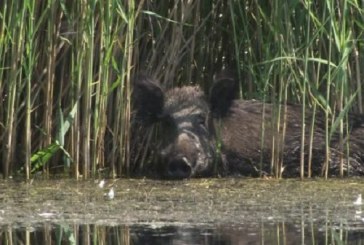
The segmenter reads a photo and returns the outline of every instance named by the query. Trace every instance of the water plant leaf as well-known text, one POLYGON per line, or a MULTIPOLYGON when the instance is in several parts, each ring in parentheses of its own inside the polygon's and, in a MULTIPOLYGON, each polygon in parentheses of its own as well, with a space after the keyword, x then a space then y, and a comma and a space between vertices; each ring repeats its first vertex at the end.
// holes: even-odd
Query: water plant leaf
POLYGON ((75 116, 77 112, 78 106, 78 102, 76 102, 69 113, 66 118, 66 120, 63 120, 63 114, 61 109, 59 106, 59 125, 60 123, 58 130, 57 138, 56 138, 61 144, 63 146, 62 142, 64 142, 64 140, 63 140, 65 135, 69 129, 74 120, 75 116))
POLYGON ((325 111, 327 110, 328 112, 328 114, 332 114, 332 111, 328 102, 326 99, 314 85, 310 83, 307 83, 309 87, 311 94, 312 94, 311 99, 314 100, 317 105, 325 111))
POLYGON ((36 152, 37 153, 32 154, 31 159, 32 170, 30 171, 33 173, 37 171, 46 164, 53 155, 57 152, 60 147, 60 145, 56 143, 52 143, 54 144, 51 144, 47 147, 36 152))
POLYGON ((129 22, 128 17, 127 19, 127 15, 123 9, 122 6, 118 5, 117 11, 122 19, 127 23, 129 22))
POLYGON ((55 142, 31 155, 31 162, 32 168, 31 172, 33 173, 37 171, 46 164, 57 151, 61 149, 65 156, 64 161, 66 166, 69 167, 71 157, 69 153, 63 148, 64 144, 64 139, 65 135, 69 129, 74 119, 77 112, 77 108, 78 102, 76 102, 66 118, 66 120, 63 119, 63 114, 60 106, 58 112, 59 121, 59 125, 56 136, 55 142))
POLYGON ((193 25, 187 23, 183 23, 173 20, 169 18, 164 17, 154 12, 146 10, 142 10, 144 11, 140 11, 144 14, 145 14, 159 18, 168 22, 174 23, 176 24, 180 24, 186 26, 192 27, 193 25))
POLYGON ((358 92, 357 90, 355 93, 351 95, 347 103, 343 109, 339 114, 332 125, 330 132, 330 139, 335 132, 340 123, 340 122, 347 114, 350 108, 351 108, 355 98, 358 92))

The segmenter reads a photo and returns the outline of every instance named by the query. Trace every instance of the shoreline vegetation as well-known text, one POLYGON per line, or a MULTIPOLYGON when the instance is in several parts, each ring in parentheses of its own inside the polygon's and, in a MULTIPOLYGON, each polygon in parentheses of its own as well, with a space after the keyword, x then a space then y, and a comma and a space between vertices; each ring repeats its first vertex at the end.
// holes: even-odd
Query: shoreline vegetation
MULTIPOLYGON (((134 75, 142 71, 158 79, 165 88, 190 84, 198 84, 208 92, 215 73, 225 67, 235 70, 240 81, 240 98, 254 99, 273 104, 277 115, 275 125, 280 125, 279 119, 284 112, 284 104, 302 104, 302 118, 308 109, 313 115, 311 123, 301 128, 314 132, 316 112, 320 111, 325 113, 325 133, 326 157, 330 149, 330 138, 334 132, 339 133, 341 142, 346 141, 348 113, 363 114, 364 18, 363 2, 351 0, 335 1, 244 1, 198 0, 194 1, 110 0, 70 1, 66 0, 24 1, 2 0, 0 5, 0 172, 4 178, 17 175, 28 179, 41 171, 46 177, 59 172, 75 178, 118 177, 129 176, 142 167, 142 163, 131 160, 131 83, 134 75)), ((305 160, 304 147, 301 147, 301 178, 310 177, 311 166, 316 163, 305 160)), ((280 150, 275 150, 276 154, 272 154, 272 176, 280 177, 279 170, 282 166, 278 156, 280 150)), ((342 143, 343 159, 350 150, 347 143, 342 143)), ((327 178, 330 174, 327 166, 322 173, 327 178)), ((144 139, 141 156, 148 140, 144 139)), ((281 128, 277 126, 277 133, 281 134, 281 128)), ((344 175, 342 164, 340 174, 344 175)))

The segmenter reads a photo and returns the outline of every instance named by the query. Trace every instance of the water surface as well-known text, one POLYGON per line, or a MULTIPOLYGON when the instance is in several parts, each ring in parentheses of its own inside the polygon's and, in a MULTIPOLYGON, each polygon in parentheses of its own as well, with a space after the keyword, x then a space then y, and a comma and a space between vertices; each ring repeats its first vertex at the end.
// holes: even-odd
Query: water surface
POLYGON ((306 180, 287 180, 236 178, 223 179, 198 179, 179 181, 161 181, 142 179, 107 180, 103 188, 95 181, 53 180, 35 180, 30 183, 11 181, 0 181, 0 243, 5 244, 11 242, 15 244, 27 243, 34 244, 48 244, 62 241, 65 245, 76 241, 80 244, 98 243, 115 244, 324 244, 364 244, 364 216, 361 203, 354 203, 364 189, 364 179, 306 180), (114 191, 114 199, 107 196, 112 187, 114 191))

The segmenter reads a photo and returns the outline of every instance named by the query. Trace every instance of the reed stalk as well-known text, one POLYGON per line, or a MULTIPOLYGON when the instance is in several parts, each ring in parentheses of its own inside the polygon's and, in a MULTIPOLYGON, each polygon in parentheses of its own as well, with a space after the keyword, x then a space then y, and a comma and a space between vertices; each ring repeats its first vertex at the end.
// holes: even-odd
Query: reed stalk
MULTIPOLYGON (((45 175, 65 172, 77 178, 91 178, 103 171, 110 177, 130 175, 134 170, 149 164, 131 159, 133 153, 131 123, 132 114, 130 101, 132 77, 136 73, 143 71, 158 79, 165 88, 190 84, 199 84, 208 92, 216 72, 225 66, 236 70, 240 82, 240 97, 273 102, 276 113, 274 120, 262 114, 263 119, 272 121, 275 131, 271 136, 267 134, 267 122, 262 122, 262 137, 269 137, 274 147, 271 161, 273 174, 280 177, 286 164, 283 160, 286 120, 286 104, 301 104, 302 119, 299 169, 302 177, 310 176, 317 163, 312 160, 315 142, 313 137, 319 120, 324 113, 325 140, 325 162, 322 175, 329 177, 330 145, 335 140, 340 147, 340 175, 344 174, 350 148, 348 114, 352 112, 363 113, 362 89, 361 85, 363 61, 361 49, 363 37, 362 3, 354 1, 289 1, 279 0, 274 2, 221 0, 175 1, 170 2, 113 0, 71 1, 62 0, 41 2, 33 0, 19 1, 4 0, 0 4, 0 98, 3 105, 0 109, 0 151, 2 174, 5 178, 18 173, 26 178, 41 170, 45 175)), ((145 147, 134 151, 147 162, 151 135, 146 133, 142 141, 145 147)))
MULTIPOLYGON (((304 167, 305 159, 305 152, 306 124, 306 91, 307 87, 306 85, 308 82, 308 69, 309 49, 307 48, 305 49, 304 62, 304 71, 303 73, 304 75, 302 83, 302 114, 301 118, 302 122, 301 141, 300 173, 300 178, 303 179, 305 171, 304 173, 305 165, 304 167)), ((311 19, 308 14, 307 16, 307 20, 306 41, 307 44, 310 43, 310 33, 311 19)), ((308 4, 307 8, 308 12, 311 12, 311 4, 310 2, 306 3, 308 4)), ((309 152, 311 152, 312 146, 312 139, 309 144, 309 152)), ((311 132, 313 134, 314 130, 314 125, 312 124, 311 132)), ((310 172, 311 166, 308 166, 309 171, 308 172, 310 177, 310 172)), ((310 163, 311 159, 309 158, 308 162, 310 163)), ((309 154, 309 157, 311 157, 311 154, 309 154)), ((311 140, 314 136, 312 135, 311 140)))
MULTIPOLYGON (((19 62, 22 62, 22 54, 24 47, 22 42, 15 42, 10 45, 11 41, 14 40, 20 40, 24 39, 25 17, 25 8, 18 2, 10 3, 9 10, 10 13, 7 20, 6 29, 9 30, 9 43, 5 43, 10 46, 11 56, 8 54, 10 61, 9 66, 10 69, 5 78, 8 82, 4 86, 6 98, 5 103, 5 117, 3 123, 4 127, 2 155, 3 155, 3 172, 5 179, 9 176, 11 168, 14 163, 14 158, 16 142, 15 143, 16 135, 17 112, 18 110, 17 103, 17 93, 19 93, 19 80, 21 76, 18 69, 19 62), (21 11, 17 12, 18 8, 21 11)), ((8 5, 6 3, 5 9, 8 5)))
POLYGON ((35 49, 34 50, 35 42, 34 38, 35 36, 35 28, 36 23, 34 22, 35 18, 35 11, 36 9, 35 2, 29 0, 24 3, 26 9, 25 10, 27 13, 27 18, 26 22, 27 24, 26 37, 28 41, 25 47, 26 51, 25 54, 24 71, 26 79, 26 110, 25 134, 25 165, 26 179, 30 179, 30 175, 31 163, 30 161, 31 157, 31 115, 32 111, 31 96, 31 86, 34 64, 36 61, 36 54, 34 53, 35 49))
MULTIPOLYGON (((330 109, 328 104, 327 103, 325 110, 325 161, 323 165, 323 174, 326 180, 328 178, 328 174, 330 159, 330 145, 329 134, 330 130, 329 127, 330 117, 329 119, 330 113, 330 109)), ((326 102, 330 101, 331 85, 331 76, 332 70, 330 64, 332 60, 332 42, 329 42, 328 47, 327 69, 326 88, 326 102)), ((330 2, 326 1, 328 9, 330 10, 331 9, 330 17, 329 17, 332 22, 333 20, 332 12, 333 8, 333 3, 330 4, 330 2)), ((329 34, 328 36, 329 40, 332 40, 333 30, 333 24, 331 21, 331 25, 329 27, 329 34)))

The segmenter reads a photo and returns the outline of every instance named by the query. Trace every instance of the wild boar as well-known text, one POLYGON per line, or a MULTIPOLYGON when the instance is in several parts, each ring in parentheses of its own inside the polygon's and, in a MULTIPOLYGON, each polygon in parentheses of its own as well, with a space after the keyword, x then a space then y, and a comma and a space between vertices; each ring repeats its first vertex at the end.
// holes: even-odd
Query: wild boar
MULTIPOLYGON (((281 163, 282 176, 299 176, 301 155, 302 115, 302 107, 298 105, 281 105, 281 113, 277 113, 277 106, 252 100, 236 100, 239 82, 227 72, 221 72, 215 79, 207 96, 199 86, 183 86, 164 91, 157 82, 148 76, 142 75, 136 78, 133 85, 133 97, 134 119, 145 128, 156 127, 158 135, 151 144, 154 152, 153 165, 157 173, 166 178, 179 179, 194 177, 205 177, 217 175, 246 175, 255 176, 272 173, 272 156, 276 156, 276 161, 281 163)), ((350 133, 341 142, 337 133, 332 134, 330 144, 330 174, 338 175, 340 159, 344 160, 345 171, 349 170, 352 175, 364 175, 363 163, 364 159, 364 121, 362 115, 350 115, 348 127, 350 133), (339 144, 349 140, 349 155, 345 158, 344 150, 347 146, 339 144)), ((312 175, 322 174, 323 166, 325 159, 325 118, 323 112, 317 112, 315 116, 315 122, 312 143, 312 175)), ((309 150, 312 110, 308 110, 305 114, 305 167, 309 154, 309 150)))

